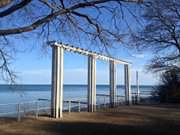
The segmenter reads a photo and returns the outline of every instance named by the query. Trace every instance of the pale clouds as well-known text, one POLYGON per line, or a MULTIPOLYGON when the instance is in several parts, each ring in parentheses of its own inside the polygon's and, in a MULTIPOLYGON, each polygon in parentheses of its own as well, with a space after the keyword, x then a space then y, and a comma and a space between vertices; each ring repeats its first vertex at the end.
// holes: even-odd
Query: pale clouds
POLYGON ((42 75, 47 75, 51 74, 51 70, 49 69, 39 69, 35 70, 28 70, 22 71, 22 74, 25 75, 35 75, 36 76, 40 75, 44 74, 42 75))
POLYGON ((17 83, 30 84, 50 84, 51 74, 51 70, 49 69, 39 69, 35 70, 27 70, 19 72, 18 76, 18 80, 19 82, 17 83))
MULTIPOLYGON (((19 75, 18 79, 18 83, 29 84, 50 84, 51 82, 51 69, 38 69, 36 70, 27 70, 19 72, 18 77, 19 75)), ((73 83, 73 82, 77 84, 80 83, 86 83, 87 77, 87 71, 85 69, 77 68, 75 69, 65 69, 64 72, 64 83, 73 83)))
MULTIPOLYGON (((19 73, 19 76, 18 83, 29 84, 50 84, 51 82, 51 69, 39 69, 37 70, 29 70, 21 71, 21 73, 19 73)), ((75 68, 73 69, 64 69, 64 83, 67 84, 87 84, 87 69, 83 68, 75 68)), ((158 81, 158 77, 155 76, 150 73, 143 72, 140 68, 139 70, 139 78, 140 84, 149 85, 153 84, 157 84, 158 81)), ((109 70, 105 69, 97 69, 97 84, 108 84, 109 80, 109 70)), ((118 84, 123 84, 124 82, 124 73, 123 68, 118 68, 117 71, 117 80, 118 84)), ((132 68, 131 73, 132 78, 131 80, 133 85, 136 84, 136 77, 135 79, 137 69, 132 68)))
POLYGON ((87 70, 82 68, 76 68, 72 69, 64 69, 64 83, 67 84, 86 84, 87 82, 87 70))
POLYGON ((132 54, 133 57, 138 58, 144 58, 146 56, 143 54, 132 54))

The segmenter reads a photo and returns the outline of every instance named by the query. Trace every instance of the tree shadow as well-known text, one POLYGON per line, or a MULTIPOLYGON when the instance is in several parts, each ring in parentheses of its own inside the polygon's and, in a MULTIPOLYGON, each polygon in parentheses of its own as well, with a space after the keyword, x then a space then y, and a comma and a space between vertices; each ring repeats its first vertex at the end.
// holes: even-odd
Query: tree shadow
POLYGON ((52 122, 48 123, 44 123, 39 126, 41 127, 36 127, 37 129, 42 128, 46 129, 50 133, 54 134, 71 135, 122 135, 145 135, 179 135, 180 133, 179 127, 174 128, 174 130, 172 126, 163 127, 156 125, 121 125, 106 123, 85 122, 84 122, 52 122))
MULTIPOLYGON (((25 135, 23 134, 30 135, 45 135, 43 134, 52 135, 137 135, 179 135, 180 133, 180 124, 171 122, 162 120, 161 119, 157 119, 149 123, 139 124, 141 123, 130 123, 126 124, 118 123, 115 124, 108 121, 109 122, 100 122, 92 121, 94 122, 82 121, 73 121, 49 120, 33 120, 25 119, 21 122, 17 123, 18 124, 17 129, 19 128, 22 129, 16 132, 10 132, 7 130, 0 130, 0 135, 25 135), (28 132, 26 132, 26 129, 28 129, 28 132), (25 132, 20 132, 23 131, 25 132)), ((14 128, 16 131, 16 127, 11 127, 14 128)), ((12 122, 11 120, 8 122, 12 122)))

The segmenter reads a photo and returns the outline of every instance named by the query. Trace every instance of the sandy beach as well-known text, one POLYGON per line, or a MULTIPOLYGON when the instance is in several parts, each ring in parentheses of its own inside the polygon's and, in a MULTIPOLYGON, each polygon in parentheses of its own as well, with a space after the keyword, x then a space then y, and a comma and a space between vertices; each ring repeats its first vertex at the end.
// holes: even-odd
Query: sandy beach
POLYGON ((117 108, 105 110, 101 110, 97 112, 93 113, 83 112, 79 113, 75 112, 71 113, 64 113, 64 117, 60 120, 56 120, 48 117, 39 117, 38 119, 32 118, 24 118, 21 122, 17 122, 13 119, 1 118, 0 123, 0 135, 59 135, 121 135, 119 134, 126 135, 180 135, 180 105, 173 106, 169 105, 159 106, 145 106, 141 105, 139 106, 122 106, 117 108))

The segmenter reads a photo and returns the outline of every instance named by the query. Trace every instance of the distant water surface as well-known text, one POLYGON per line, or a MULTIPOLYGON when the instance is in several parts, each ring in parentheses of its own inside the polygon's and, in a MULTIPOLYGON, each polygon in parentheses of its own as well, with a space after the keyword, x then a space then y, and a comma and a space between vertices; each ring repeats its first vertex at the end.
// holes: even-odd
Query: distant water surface
MULTIPOLYGON (((0 85, 0 104, 11 103, 16 103, 35 100, 42 98, 45 99, 50 99, 51 97, 51 85, 13 85, 15 86, 7 85, 0 85)), ((66 100, 71 99, 86 98, 87 96, 87 85, 64 85, 64 99, 66 100)), ((97 94, 109 94, 109 86, 107 85, 97 85, 97 94)), ((140 86, 140 90, 143 91, 151 93, 153 91, 153 87, 155 86, 140 86)), ((118 95, 124 95, 124 86, 118 84, 117 89, 118 87, 117 91, 118 95)), ((136 86, 132 86, 132 92, 135 92, 136 90, 136 86)))

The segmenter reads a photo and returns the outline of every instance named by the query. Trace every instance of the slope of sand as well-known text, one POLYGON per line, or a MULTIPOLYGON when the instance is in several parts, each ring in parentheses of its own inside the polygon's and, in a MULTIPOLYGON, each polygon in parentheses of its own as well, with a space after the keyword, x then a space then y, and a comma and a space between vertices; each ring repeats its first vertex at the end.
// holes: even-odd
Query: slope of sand
POLYGON ((0 135, 180 135, 180 108, 172 106, 144 106, 132 106, 130 107, 124 106, 114 109, 102 110, 95 113, 89 113, 85 112, 77 113, 64 113, 63 119, 59 120, 52 119, 47 117, 41 117, 37 120, 33 118, 28 118, 24 119, 20 122, 16 122, 15 120, 10 119, 6 119, 0 118, 0 135))

